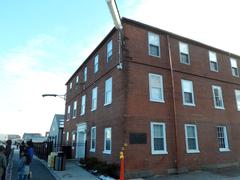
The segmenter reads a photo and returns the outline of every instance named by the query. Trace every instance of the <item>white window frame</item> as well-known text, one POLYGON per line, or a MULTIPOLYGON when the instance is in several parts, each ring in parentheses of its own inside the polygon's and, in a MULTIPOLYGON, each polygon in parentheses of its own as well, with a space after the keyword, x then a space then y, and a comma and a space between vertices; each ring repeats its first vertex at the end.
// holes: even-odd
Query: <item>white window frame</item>
POLYGON ((161 55, 160 46, 161 43, 160 42, 160 35, 157 34, 152 32, 148 32, 148 52, 149 56, 158 57, 162 56, 161 55), (150 45, 156 46, 158 49, 158 51, 159 55, 157 55, 151 54, 150 45), (151 38, 156 38, 157 42, 154 42, 156 43, 151 42, 151 38))
POLYGON ((96 126, 92 126, 94 127, 91 127, 91 135, 90 148, 91 153, 92 152, 96 152, 96 126), (93 140, 95 143, 95 147, 93 147, 93 140), (92 133, 95 132, 95 134, 92 133))
POLYGON ((198 138, 197 127, 195 124, 186 124, 184 125, 185 129, 185 136, 186 152, 189 153, 200 153, 198 142, 198 138), (194 149, 189 149, 188 144, 188 139, 191 138, 195 138, 196 148, 196 149, 192 150, 194 149), (189 127, 194 127, 194 129, 195 137, 188 137, 187 128, 189 127))
POLYGON ((237 111, 240 111, 240 90, 239 89, 235 89, 235 93, 236 103, 237 111))
POLYGON ((79 115, 84 115, 85 114, 86 100, 86 95, 84 95, 82 96, 81 105, 81 114, 79 115))
POLYGON ((112 60, 112 56, 113 52, 112 54, 113 44, 111 39, 107 44, 107 62, 110 62, 112 60))
POLYGON ((69 88, 71 91, 72 87, 72 82, 70 82, 69 88))
POLYGON ((92 96, 91 107, 92 105, 91 110, 92 111, 93 111, 97 109, 97 99, 98 87, 96 87, 92 89, 92 96))
POLYGON ((166 135, 166 127, 165 123, 153 122, 151 122, 151 153, 154 154, 168 154, 167 150, 166 135), (163 138, 164 144, 164 149, 162 150, 155 150, 154 147, 154 127, 155 125, 160 126, 164 129, 162 129, 163 131, 163 137, 159 137, 159 138, 163 138))
POLYGON ((184 64, 189 65, 191 64, 191 60, 189 50, 189 45, 188 44, 183 42, 179 42, 179 51, 180 63, 184 64), (181 53, 182 53, 188 56, 188 62, 184 62, 181 57, 181 53))
POLYGON ((70 143, 69 142, 69 132, 67 130, 66 135, 66 144, 70 143))
POLYGON ((237 64, 237 60, 233 58, 230 58, 231 68, 232 75, 235 77, 239 77, 239 70, 237 64), (236 72, 232 70, 235 69, 237 70, 237 74, 232 73, 234 72, 236 72))
POLYGON ((216 52, 210 51, 209 52, 209 60, 210 70, 216 72, 220 71, 219 70, 219 66, 218 63, 217 56, 216 52), (213 69, 213 66, 211 65, 212 63, 216 63, 216 68, 218 69, 213 69))
POLYGON ((230 151, 229 147, 228 138, 226 126, 217 126, 217 140, 218 138, 219 151, 222 152, 230 151), (221 133, 223 133, 223 137, 220 138, 223 138, 224 142, 225 148, 220 148, 219 141, 219 137, 220 139, 219 135, 218 128, 223 128, 223 132, 221 133))
POLYGON ((85 67, 84 70, 83 77, 83 81, 86 82, 87 80, 87 67, 85 67))
POLYGON ((77 74, 75 82, 76 84, 77 86, 79 82, 79 76, 77 74))
POLYGON ((215 109, 225 109, 224 105, 224 101, 222 93, 222 88, 220 86, 212 85, 212 89, 213 95, 214 105, 215 109), (222 106, 217 106, 216 99, 214 91, 214 89, 217 89, 219 94, 220 94, 219 97, 221 101, 222 99, 222 106))
POLYGON ((94 73, 97 73, 98 72, 99 64, 99 55, 97 54, 94 58, 94 73))
POLYGON ((104 106, 108 105, 112 103, 112 77, 111 77, 105 81, 105 93, 104 100, 105 98, 104 102, 104 106), (109 95, 109 100, 108 98, 109 95))
POLYGON ((75 118, 76 118, 77 114, 77 101, 74 101, 73 106, 73 110, 72 117, 75 118))
POLYGON ((193 82, 190 80, 181 79, 182 96, 183 105, 190 106, 195 106, 195 100, 194 95, 193 82), (192 103, 185 102, 185 93, 184 95, 185 91, 187 93, 191 93, 192 95, 192 103), (188 92, 185 86, 185 83, 189 83, 191 84, 190 91, 188 89, 188 92))
POLYGON ((106 154, 111 154, 112 146, 112 128, 108 127, 110 128, 105 128, 104 131, 104 149, 103 153, 106 154), (107 131, 110 131, 110 150, 106 150, 106 145, 107 135, 107 131))
POLYGON ((71 116, 70 112, 71 114, 71 107, 72 106, 68 105, 67 114, 67 121, 69 121, 71 117, 69 116, 71 116))
POLYGON ((164 94, 163 83, 163 79, 162 75, 149 73, 149 100, 155 102, 164 102, 162 103, 166 102, 164 100, 164 94), (153 93, 152 89, 154 89, 152 88, 159 89, 161 96, 161 98, 155 98, 153 97, 153 93), (154 77, 159 78, 160 83, 160 87, 157 86, 153 84, 152 78, 154 77))

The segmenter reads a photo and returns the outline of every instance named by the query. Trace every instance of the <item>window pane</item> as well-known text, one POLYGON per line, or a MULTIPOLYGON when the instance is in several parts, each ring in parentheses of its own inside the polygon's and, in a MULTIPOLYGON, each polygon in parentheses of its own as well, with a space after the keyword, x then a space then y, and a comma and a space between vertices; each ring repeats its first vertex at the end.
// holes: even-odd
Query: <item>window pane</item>
POLYGON ((150 54, 155 56, 159 56, 159 47, 158 46, 150 45, 150 54))
POLYGON ((111 144, 110 146, 111 142, 110 140, 106 140, 106 146, 105 150, 111 150, 111 144))
POLYGON ((189 103, 192 104, 193 102, 193 98, 192 93, 184 92, 184 97, 185 103, 189 103))
POLYGON ((196 143, 196 139, 194 138, 188 138, 188 149, 191 150, 196 150, 197 148, 196 143))
POLYGON ((236 59, 231 58, 231 67, 237 68, 237 63, 236 59))
POLYGON ((187 129, 187 137, 190 138, 194 138, 195 136, 195 127, 193 126, 188 126, 187 129))
POLYGON ((180 55, 181 61, 182 63, 189 64, 189 58, 188 54, 181 53, 180 55))
POLYGON ((217 57, 215 52, 213 52, 209 51, 209 60, 215 62, 217 62, 217 57))
POLYGON ((179 44, 180 46, 180 53, 187 54, 189 54, 188 48, 188 44, 180 42, 179 44))
POLYGON ((163 126, 161 125, 155 125, 153 126, 154 128, 154 138, 159 137, 163 137, 163 126))
POLYGON ((218 66, 217 62, 215 62, 211 61, 210 64, 210 69, 213 71, 218 71, 218 66))
POLYGON ((164 150, 164 139, 162 138, 154 138, 154 150, 157 150, 155 151, 160 150, 164 150))
POLYGON ((240 90, 235 90, 235 93, 237 105, 237 109, 240 110, 240 90))
POLYGON ((159 43, 160 45, 159 40, 159 35, 152 33, 148 33, 148 39, 149 37, 148 41, 149 39, 149 44, 151 44, 159 47, 159 43))

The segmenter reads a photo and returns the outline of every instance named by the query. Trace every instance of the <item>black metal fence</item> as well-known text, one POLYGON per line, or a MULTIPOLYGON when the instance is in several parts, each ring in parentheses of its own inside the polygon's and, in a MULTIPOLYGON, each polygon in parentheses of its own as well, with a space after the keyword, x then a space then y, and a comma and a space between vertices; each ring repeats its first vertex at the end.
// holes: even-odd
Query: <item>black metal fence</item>
POLYGON ((51 142, 42 142, 40 143, 33 143, 34 153, 38 158, 43 159, 47 161, 48 160, 48 156, 53 150, 53 143, 51 142))

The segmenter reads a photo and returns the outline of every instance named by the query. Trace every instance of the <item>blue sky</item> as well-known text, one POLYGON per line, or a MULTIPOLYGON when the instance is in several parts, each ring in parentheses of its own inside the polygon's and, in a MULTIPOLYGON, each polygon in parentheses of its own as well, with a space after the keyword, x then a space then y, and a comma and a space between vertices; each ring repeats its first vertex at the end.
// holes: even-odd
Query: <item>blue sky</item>
MULTIPOLYGON (((59 98, 42 98, 40 94, 47 93, 53 93, 64 94, 66 90, 65 83, 86 58, 113 27, 113 23, 107 6, 105 0, 43 0, 39 1, 27 0, 0 0, 0 7, 0 107, 0 114, 1 120, 0 133, 16 133, 22 135, 23 132, 38 132, 43 133, 49 130, 53 117, 55 113, 64 113, 64 101, 59 98)), ((117 0, 120 13, 123 16, 173 32, 199 41, 240 55, 240 50, 239 46, 240 38, 238 23, 240 15, 239 8, 239 4, 237 0, 199 0, 194 1, 190 0, 117 0)))

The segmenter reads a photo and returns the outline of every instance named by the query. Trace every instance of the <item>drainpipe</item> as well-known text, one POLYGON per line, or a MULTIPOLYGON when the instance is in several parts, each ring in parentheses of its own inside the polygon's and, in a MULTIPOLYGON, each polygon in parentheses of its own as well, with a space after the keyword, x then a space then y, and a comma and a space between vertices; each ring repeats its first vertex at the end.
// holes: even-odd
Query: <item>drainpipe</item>
POLYGON ((178 135, 177 123, 176 116, 177 118, 176 111, 176 101, 175 92, 174 75, 173 66, 171 52, 171 47, 169 39, 169 35, 167 35, 167 42, 168 50, 169 60, 170 68, 171 78, 172 90, 173 104, 174 122, 173 120, 174 127, 174 131, 175 147, 175 154, 176 152, 175 163, 176 171, 178 174, 178 167, 179 169, 178 160, 178 148, 177 133, 178 135))
POLYGON ((118 51, 118 63, 117 68, 118 70, 122 70, 123 69, 122 60, 122 52, 123 38, 123 29, 118 29, 118 48, 119 46, 118 51))

